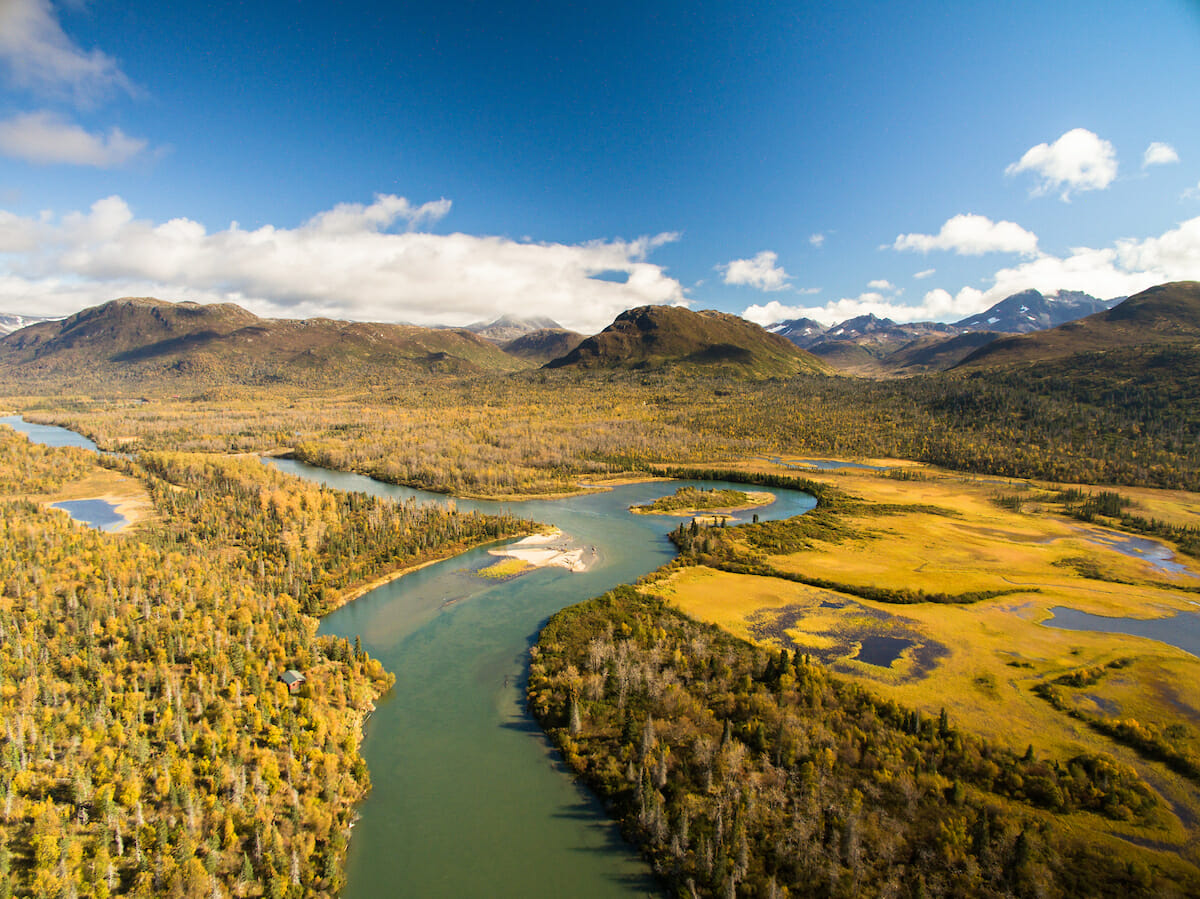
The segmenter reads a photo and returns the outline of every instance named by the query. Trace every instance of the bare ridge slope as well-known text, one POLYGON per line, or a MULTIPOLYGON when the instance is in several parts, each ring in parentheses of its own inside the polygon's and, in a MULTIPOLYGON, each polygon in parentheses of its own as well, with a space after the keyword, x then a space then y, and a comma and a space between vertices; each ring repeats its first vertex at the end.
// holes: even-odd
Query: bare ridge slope
POLYGON ((547 368, 620 369, 650 370, 663 368, 717 370, 741 376, 758 377, 784 376, 802 372, 828 372, 827 364, 787 340, 737 316, 714 311, 695 312, 681 307, 645 306, 624 311, 601 333, 585 339, 571 352, 548 363, 547 368))

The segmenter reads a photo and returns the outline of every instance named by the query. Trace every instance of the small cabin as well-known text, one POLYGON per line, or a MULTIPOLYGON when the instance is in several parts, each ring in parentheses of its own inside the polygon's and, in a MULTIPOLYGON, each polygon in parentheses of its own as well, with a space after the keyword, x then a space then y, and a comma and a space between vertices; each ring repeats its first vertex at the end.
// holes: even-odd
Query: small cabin
POLYGON ((293 669, 289 669, 282 674, 279 679, 284 683, 287 688, 289 693, 293 695, 298 694, 306 679, 302 673, 293 669))

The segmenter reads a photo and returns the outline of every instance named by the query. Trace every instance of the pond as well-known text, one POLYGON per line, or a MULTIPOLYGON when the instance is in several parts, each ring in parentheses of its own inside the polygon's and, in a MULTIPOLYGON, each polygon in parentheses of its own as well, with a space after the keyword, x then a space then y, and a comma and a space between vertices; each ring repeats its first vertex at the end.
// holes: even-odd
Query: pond
POLYGON ((1150 638, 1178 648, 1200 658, 1200 611, 1193 612, 1183 611, 1166 618, 1140 619, 1125 617, 1109 617, 1091 614, 1067 607, 1055 607, 1050 610, 1054 617, 1045 622, 1047 626, 1069 630, 1114 633, 1150 638))
POLYGON ((881 667, 888 667, 900 657, 904 650, 914 645, 914 641, 909 639, 880 635, 866 635, 861 640, 861 645, 856 659, 865 663, 881 667))
POLYGON ((114 505, 104 500, 96 499, 75 500, 52 503, 50 507, 64 510, 75 520, 104 531, 114 531, 126 524, 127 520, 119 513, 114 505))

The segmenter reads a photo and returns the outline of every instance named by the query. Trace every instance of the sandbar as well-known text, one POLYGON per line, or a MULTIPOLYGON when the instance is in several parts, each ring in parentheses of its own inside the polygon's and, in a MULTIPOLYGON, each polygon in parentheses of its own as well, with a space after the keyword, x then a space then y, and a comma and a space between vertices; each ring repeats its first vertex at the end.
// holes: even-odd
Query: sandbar
POLYGON ((562 532, 557 529, 548 533, 529 536, 509 545, 488 550, 491 555, 520 560, 533 567, 561 567, 575 572, 586 571, 595 559, 596 555, 594 547, 589 549, 576 544, 562 532))

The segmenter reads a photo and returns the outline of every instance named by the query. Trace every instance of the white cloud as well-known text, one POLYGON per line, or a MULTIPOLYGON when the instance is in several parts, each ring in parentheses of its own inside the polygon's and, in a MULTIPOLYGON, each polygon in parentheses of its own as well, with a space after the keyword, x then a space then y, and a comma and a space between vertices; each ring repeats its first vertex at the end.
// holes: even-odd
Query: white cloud
POLYGON ((119 128, 112 128, 107 135, 90 133, 50 112, 41 111, 19 114, 8 120, 0 121, 0 154, 38 164, 65 164, 103 168, 119 167, 135 158, 145 150, 147 142, 124 134, 119 128))
POLYGON ((1200 199, 1200 183, 1199 181, 1195 187, 1186 189, 1181 196, 1181 199, 1200 199))
POLYGON ((954 294, 942 287, 927 291, 919 305, 909 306, 872 291, 815 307, 786 307, 787 315, 764 320, 773 309, 752 305, 742 316, 763 324, 787 318, 807 317, 830 325, 867 312, 901 322, 926 320, 953 321, 978 313, 1011 295, 1031 287, 1047 294, 1060 290, 1078 290, 1104 299, 1136 293, 1157 284, 1179 280, 1200 280, 1200 217, 1193 218, 1157 237, 1121 239, 1110 248, 1075 248, 1062 258, 1044 254, 996 272, 987 290, 965 285, 954 294))
POLYGON ((893 291, 897 288, 885 279, 871 280, 867 286, 873 290, 884 291, 893 291))
POLYGON ((913 276, 914 279, 921 280, 926 279, 936 274, 936 269, 927 269, 916 273, 913 276))
POLYGON ((0 0, 0 58, 15 85, 56 96, 68 96, 81 103, 91 103, 115 90, 133 92, 133 88, 116 61, 99 50, 83 51, 63 30, 49 0, 0 0))
POLYGON ((826 235, 822 233, 813 233, 809 239, 809 243, 814 247, 819 248, 823 247, 826 239, 826 235))
POLYGON ((892 247, 897 250, 913 250, 925 253, 935 250, 949 250, 961 255, 980 255, 990 252, 1013 252, 1029 255, 1037 253, 1037 236, 1016 224, 1008 221, 993 222, 985 216, 974 214, 959 214, 946 221, 937 235, 919 234, 903 234, 898 236, 892 247))
POLYGON ((1062 188, 1061 199, 1068 201, 1072 191, 1106 189, 1117 176, 1117 161, 1113 144, 1082 128, 1076 128, 1064 134, 1052 144, 1039 144, 1029 149, 1018 162, 1009 165, 1005 171, 1009 176, 1030 170, 1041 177, 1041 182, 1033 189, 1034 196, 1062 188))
POLYGON ((740 316, 747 320, 765 326, 782 321, 805 317, 811 317, 811 309, 807 307, 786 305, 777 301, 773 300, 763 304, 754 304, 746 308, 740 316))
POLYGON ((153 295, 164 299, 237 302, 262 315, 461 325, 507 313, 550 317, 577 331, 598 331, 627 307, 649 304, 687 304, 684 288, 659 266, 645 261, 647 253, 678 235, 666 234, 629 241, 596 241, 576 245, 518 242, 500 237, 385 230, 398 224, 409 227, 444 216, 450 205, 446 200, 415 206, 400 197, 384 195, 368 205, 342 204, 293 229, 266 226, 247 232, 236 225, 210 234, 202 224, 181 217, 161 223, 137 219, 123 199, 115 196, 98 201, 88 211, 26 219, 0 209, 0 273, 0 310, 63 314, 122 295, 153 295), (627 274, 623 284, 594 276, 614 271, 627 274))
POLYGON ((1144 153, 1142 167, 1146 168, 1153 165, 1176 163, 1180 161, 1176 150, 1169 144, 1161 142, 1151 142, 1144 153))
POLYGON ((765 291, 776 291, 788 289, 787 281, 790 277, 783 268, 777 265, 777 253, 767 250, 759 253, 751 259, 738 259, 716 267, 718 271, 723 272, 725 284, 750 286, 765 291))

